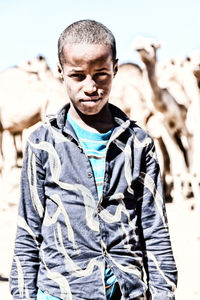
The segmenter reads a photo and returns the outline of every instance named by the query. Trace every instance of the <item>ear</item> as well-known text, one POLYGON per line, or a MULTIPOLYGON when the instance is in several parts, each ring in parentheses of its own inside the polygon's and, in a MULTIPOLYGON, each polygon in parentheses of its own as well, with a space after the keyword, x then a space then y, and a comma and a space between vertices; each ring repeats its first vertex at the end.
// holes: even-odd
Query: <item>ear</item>
POLYGON ((114 78, 116 74, 117 74, 118 70, 118 59, 116 59, 113 67, 114 73, 114 78))
POLYGON ((60 76, 62 80, 64 79, 63 74, 63 70, 61 65, 58 61, 57 66, 58 73, 60 73, 60 76))

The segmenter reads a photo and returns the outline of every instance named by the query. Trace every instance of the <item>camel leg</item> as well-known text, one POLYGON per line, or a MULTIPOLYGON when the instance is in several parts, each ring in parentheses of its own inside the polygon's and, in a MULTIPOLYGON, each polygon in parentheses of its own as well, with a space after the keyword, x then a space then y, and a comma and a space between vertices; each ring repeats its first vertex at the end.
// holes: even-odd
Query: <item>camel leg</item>
POLYGON ((179 132, 175 132, 174 137, 177 144, 183 154, 185 162, 187 167, 189 167, 189 160, 188 153, 184 146, 183 147, 183 143, 181 139, 180 134, 179 132))
POLYGON ((146 128, 153 138, 154 138, 156 150, 160 167, 163 183, 163 187, 165 198, 167 202, 171 202, 173 201, 172 197, 174 189, 174 181, 173 183, 174 176, 174 172, 173 163, 170 151, 170 145, 173 144, 167 130, 166 129, 159 117, 155 115, 150 115, 148 119, 147 120, 146 128))
POLYGON ((4 158, 3 149, 3 131, 0 131, 0 175, 2 173, 3 165, 4 158))
POLYGON ((13 143, 13 137, 10 133, 9 131, 5 130, 3 133, 2 146, 4 157, 3 167, 1 179, 1 200, 0 204, 1 208, 6 209, 10 203, 12 204, 16 204, 18 200, 17 191, 19 183, 20 173, 19 175, 20 170, 15 168, 14 167, 16 161, 15 160, 15 151, 13 143))
POLYGON ((186 196, 183 192, 183 190, 182 185, 189 186, 189 174, 182 151, 181 151, 176 142, 173 135, 168 132, 165 127, 165 130, 163 130, 163 140, 165 144, 168 151, 171 163, 171 167, 174 185, 173 197, 173 201, 178 203, 182 201, 182 199, 186 198, 186 196))
POLYGON ((200 160, 199 156, 200 156, 199 152, 200 146, 200 134, 197 134, 199 135, 194 137, 193 152, 193 163, 191 168, 192 186, 194 193, 194 197, 195 209, 200 212, 200 170, 200 160))
POLYGON ((22 132, 17 133, 13 134, 13 141, 15 149, 15 153, 16 159, 15 167, 20 168, 22 165, 23 154, 22 147, 22 132))
POLYGON ((1 120, 0 121, 0 173, 2 173, 3 165, 4 158, 3 149, 3 126, 1 120))
POLYGON ((158 143, 162 153, 163 161, 163 177, 162 175, 163 189, 164 193, 166 202, 172 202, 172 193, 173 185, 171 173, 171 167, 170 158, 166 147, 161 136, 158 139, 158 143))

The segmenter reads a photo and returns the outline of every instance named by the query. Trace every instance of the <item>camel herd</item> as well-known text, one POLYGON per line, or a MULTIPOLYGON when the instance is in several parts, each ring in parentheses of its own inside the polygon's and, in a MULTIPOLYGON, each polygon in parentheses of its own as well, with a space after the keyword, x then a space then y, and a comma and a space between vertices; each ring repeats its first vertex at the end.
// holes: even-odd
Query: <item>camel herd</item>
MULTIPOLYGON (((170 59, 163 61, 157 61, 157 52, 160 47, 159 43, 149 38, 137 37, 133 43, 133 50, 138 52, 143 67, 132 63, 124 63, 119 66, 119 70, 114 80, 110 98, 110 102, 118 106, 122 109, 154 138, 158 159, 160 163, 166 200, 177 202, 189 198, 195 199, 195 208, 199 208, 200 192, 200 157, 199 153, 200 145, 200 50, 193 51, 184 59, 170 59)), ((43 56, 39 56, 21 65, 0 72, 0 166, 1 174, 20 164, 20 159, 23 155, 23 147, 27 134, 45 118, 46 114, 54 113, 69 100, 64 91, 63 85, 59 78, 52 72, 43 56), (8 154, 11 150, 6 148, 5 134, 11 138, 14 151, 12 160, 8 154)))
POLYGON ((134 120, 141 126, 148 131, 155 141, 158 157, 161 167, 166 200, 178 202, 191 197, 195 200, 196 209, 199 205, 200 195, 200 154, 199 156, 200 143, 200 51, 194 51, 187 56, 184 60, 176 59, 171 59, 164 61, 157 61, 157 52, 160 47, 159 43, 149 38, 137 37, 133 43, 133 50, 138 52, 143 68, 135 64, 127 63, 120 65, 118 73, 114 82, 111 97, 111 102, 115 103, 119 106, 134 120))
POLYGON ((11 162, 5 159, 5 157, 8 153, 4 140, 4 133, 8 132, 12 138, 15 151, 14 165, 18 166, 18 159, 22 154, 23 134, 25 129, 27 129, 39 122, 44 121, 46 114, 53 113, 68 100, 61 82, 53 73, 50 69, 44 57, 43 56, 39 56, 18 66, 9 68, 6 70, 0 73, 0 139, 1 161, 1 168, 4 169, 11 162))

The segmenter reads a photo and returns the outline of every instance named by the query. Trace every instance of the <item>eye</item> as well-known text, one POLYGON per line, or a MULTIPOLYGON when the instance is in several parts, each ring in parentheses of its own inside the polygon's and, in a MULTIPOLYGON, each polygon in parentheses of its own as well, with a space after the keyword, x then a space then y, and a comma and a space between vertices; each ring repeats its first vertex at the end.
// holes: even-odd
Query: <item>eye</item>
POLYGON ((98 72, 100 73, 96 73, 94 77, 96 78, 94 79, 101 80, 105 80, 107 78, 108 74, 104 72, 98 72))
POLYGON ((74 73, 70 75, 70 77, 76 80, 80 81, 85 79, 85 75, 84 74, 74 73))

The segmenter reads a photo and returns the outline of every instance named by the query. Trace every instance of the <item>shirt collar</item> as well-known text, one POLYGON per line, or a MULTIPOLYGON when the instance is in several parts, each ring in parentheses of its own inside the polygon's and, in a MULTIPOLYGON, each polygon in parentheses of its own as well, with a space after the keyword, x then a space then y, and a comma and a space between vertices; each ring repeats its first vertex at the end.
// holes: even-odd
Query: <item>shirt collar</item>
MULTIPOLYGON (((113 104, 109 104, 109 107, 112 113, 116 127, 120 127, 119 126, 125 130, 125 129, 129 127, 131 122, 127 115, 120 109, 114 105, 113 104)), ((71 126, 66 120, 67 113, 70 107, 70 103, 69 103, 65 105, 65 106, 61 108, 56 117, 51 118, 50 121, 52 124, 52 121, 56 122, 58 127, 63 130, 65 126, 71 131, 71 126)))

